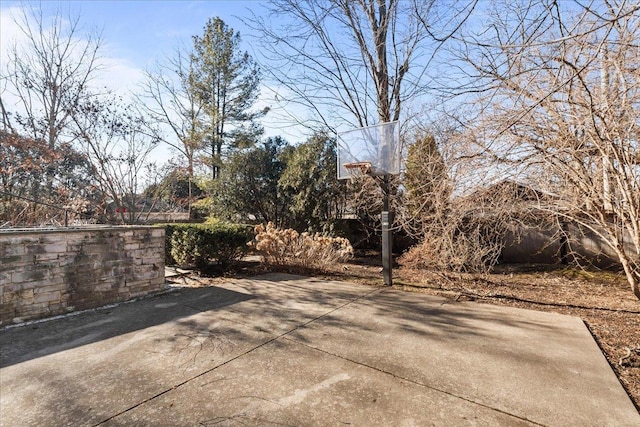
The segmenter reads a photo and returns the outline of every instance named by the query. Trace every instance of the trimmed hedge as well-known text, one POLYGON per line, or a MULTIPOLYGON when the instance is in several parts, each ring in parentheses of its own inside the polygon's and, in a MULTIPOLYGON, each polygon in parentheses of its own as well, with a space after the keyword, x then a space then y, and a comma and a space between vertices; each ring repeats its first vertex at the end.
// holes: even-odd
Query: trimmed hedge
POLYGON ((197 224, 184 223, 164 224, 166 230, 165 253, 165 260, 167 265, 193 265, 198 268, 202 268, 214 263, 225 268, 245 255, 248 249, 248 244, 253 238, 253 230, 249 226, 220 222, 215 223, 197 224))

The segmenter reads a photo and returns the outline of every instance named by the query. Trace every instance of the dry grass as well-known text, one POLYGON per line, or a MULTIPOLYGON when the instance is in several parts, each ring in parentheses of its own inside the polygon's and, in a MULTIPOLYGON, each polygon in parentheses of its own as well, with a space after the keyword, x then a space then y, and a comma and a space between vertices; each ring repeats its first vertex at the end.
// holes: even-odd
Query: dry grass
POLYGON ((353 256, 353 249, 347 239, 336 237, 330 237, 319 234, 299 233, 292 229, 279 229, 269 222, 266 227, 262 225, 255 226, 255 241, 250 245, 262 258, 263 264, 274 266, 294 266, 315 269, 322 269, 341 262, 345 262, 353 256))

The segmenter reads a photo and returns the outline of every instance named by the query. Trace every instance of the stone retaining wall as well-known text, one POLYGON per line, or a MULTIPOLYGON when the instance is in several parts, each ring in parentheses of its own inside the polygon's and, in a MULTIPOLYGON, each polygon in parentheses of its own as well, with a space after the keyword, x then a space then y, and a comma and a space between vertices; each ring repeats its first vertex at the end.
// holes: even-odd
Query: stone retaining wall
POLYGON ((0 230, 0 325, 92 308, 141 296, 164 288, 164 245, 165 229, 145 226, 91 226, 74 228, 44 229, 0 230))

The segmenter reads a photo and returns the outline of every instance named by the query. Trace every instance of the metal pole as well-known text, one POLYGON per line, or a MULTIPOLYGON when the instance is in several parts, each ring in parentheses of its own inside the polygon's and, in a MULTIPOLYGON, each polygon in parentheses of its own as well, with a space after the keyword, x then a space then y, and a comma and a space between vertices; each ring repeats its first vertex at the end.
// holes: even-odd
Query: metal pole
POLYGON ((381 215, 382 241, 382 256, 383 276, 384 286, 390 286, 394 283, 392 281, 392 276, 393 254, 392 256, 393 238, 392 226, 393 220, 393 215, 389 210, 389 176, 385 175, 382 180, 383 200, 383 209, 381 215))

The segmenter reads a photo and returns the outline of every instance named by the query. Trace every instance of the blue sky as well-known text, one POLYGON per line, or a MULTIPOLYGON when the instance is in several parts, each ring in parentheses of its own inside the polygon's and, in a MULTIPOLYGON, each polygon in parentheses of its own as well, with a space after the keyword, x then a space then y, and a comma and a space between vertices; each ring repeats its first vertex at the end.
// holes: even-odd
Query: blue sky
MULTIPOLYGON (((144 65, 172 52, 178 43, 190 43, 191 36, 201 33, 208 18, 216 16, 220 17, 231 27, 243 34, 247 31, 240 18, 251 16, 249 10, 259 8, 260 1, 115 1, 111 1, 100 1, 44 2, 43 6, 57 4, 66 5, 79 12, 83 23, 102 30, 104 39, 112 52, 140 66, 144 65)), ((244 37, 245 48, 249 50, 248 37, 244 37)))
POLYGON ((80 16, 81 27, 87 32, 97 30, 101 32, 109 55, 143 68, 162 56, 171 54, 175 47, 182 43, 190 44, 192 35, 201 34, 204 26, 208 18, 217 16, 224 20, 229 26, 243 35, 243 42, 245 49, 250 50, 248 29, 240 19, 251 16, 251 11, 259 11, 261 4, 259 0, 177 1, 128 0, 74 1, 61 1, 47 0, 40 2, 10 1, 3 0, 0 4, 0 14, 2 21, 2 37, 0 41, 3 45, 16 35, 10 19, 20 7, 40 5, 46 16, 54 14, 59 11, 64 16, 80 16))
MULTIPOLYGON (((79 17, 83 35, 97 31, 101 33, 104 44, 102 53, 108 69, 101 77, 101 82, 122 94, 135 90, 144 70, 153 66, 155 62, 172 55, 179 46, 191 47, 191 37, 201 34, 208 19, 217 16, 233 29, 240 32, 244 49, 252 53, 250 29, 241 20, 261 11, 262 2, 257 0, 179 1, 128 0, 60 1, 48 0, 33 2, 1 0, 0 5, 0 57, 3 61, 8 45, 20 37, 19 30, 13 22, 13 16, 20 16, 20 7, 41 7, 45 17, 59 14, 64 17, 79 17)), ((305 131, 299 127, 280 122, 271 126, 276 120, 278 112, 274 110, 270 121, 265 119, 265 136, 282 135, 291 142, 298 142, 305 138, 305 131)), ((268 105, 273 107, 273 94, 268 87, 264 87, 257 108, 261 108, 268 105)), ((166 153, 157 153, 162 158, 167 157, 166 153)))

